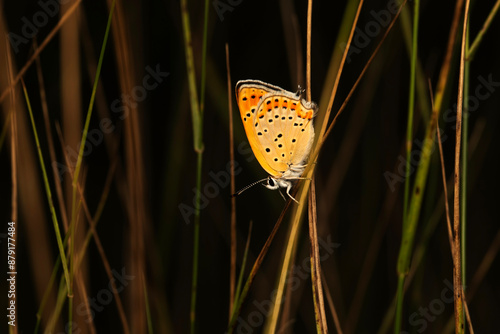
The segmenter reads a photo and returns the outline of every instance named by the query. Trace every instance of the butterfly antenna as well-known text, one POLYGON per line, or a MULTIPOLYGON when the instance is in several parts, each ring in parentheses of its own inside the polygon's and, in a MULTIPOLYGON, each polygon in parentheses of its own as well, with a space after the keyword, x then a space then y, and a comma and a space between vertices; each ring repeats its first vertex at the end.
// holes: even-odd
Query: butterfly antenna
POLYGON ((258 181, 252 183, 241 189, 235 193, 231 195, 231 197, 235 197, 239 195, 246 190, 252 187, 257 184, 261 183, 265 181, 267 181, 268 178, 265 178, 258 181))

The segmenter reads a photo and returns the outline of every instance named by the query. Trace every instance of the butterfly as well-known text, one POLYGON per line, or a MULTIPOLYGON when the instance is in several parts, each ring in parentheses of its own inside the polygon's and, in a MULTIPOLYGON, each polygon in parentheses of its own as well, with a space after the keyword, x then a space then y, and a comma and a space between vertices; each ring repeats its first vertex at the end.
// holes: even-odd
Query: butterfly
POLYGON ((313 102, 309 102, 301 98, 300 93, 293 93, 276 86, 257 80, 243 80, 236 83, 236 97, 241 117, 248 140, 254 154, 261 166, 269 175, 268 177, 253 183, 237 192, 233 196, 237 195, 254 185, 267 181, 264 186, 272 190, 286 187, 286 192, 289 197, 298 203, 290 194, 293 180, 303 179, 302 175, 306 166, 306 161, 311 149, 314 139, 314 134, 313 120, 317 111, 317 105, 313 102))

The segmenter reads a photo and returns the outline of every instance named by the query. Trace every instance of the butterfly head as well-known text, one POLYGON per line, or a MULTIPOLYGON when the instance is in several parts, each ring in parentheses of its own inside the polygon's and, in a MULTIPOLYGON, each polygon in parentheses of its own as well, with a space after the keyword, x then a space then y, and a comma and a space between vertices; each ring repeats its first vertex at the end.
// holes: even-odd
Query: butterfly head
POLYGON ((279 188, 280 187, 279 183, 276 179, 271 176, 268 176, 267 180, 267 184, 263 184, 265 187, 271 190, 275 190, 279 188))

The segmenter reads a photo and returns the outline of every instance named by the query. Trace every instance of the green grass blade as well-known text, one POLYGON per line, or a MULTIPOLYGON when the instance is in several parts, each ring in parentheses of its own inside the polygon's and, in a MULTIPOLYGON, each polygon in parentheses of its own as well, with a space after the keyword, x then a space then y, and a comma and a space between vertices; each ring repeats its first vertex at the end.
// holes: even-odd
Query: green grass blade
MULTIPOLYGON (((402 313, 402 307, 404 280, 409 271, 411 255, 417 226, 419 218, 429 170, 431 156, 434 149, 438 117, 442 108, 443 97, 449 87, 448 83, 452 56, 455 48, 455 38, 458 31, 460 16, 463 6, 463 2, 458 1, 456 5, 450 32, 446 53, 440 73, 433 106, 433 110, 431 118, 427 126, 422 148, 419 165, 418 166, 409 204, 407 215, 406 225, 402 232, 402 239, 397 263, 398 283, 397 299, 399 303, 396 313, 400 316, 402 313)), ((397 327, 401 320, 395 320, 395 333, 397 327)))
POLYGON ((250 220, 249 231, 247 241, 245 247, 241 268, 235 293, 233 308, 231 314, 231 316, 235 313, 237 308, 237 303, 239 307, 243 301, 244 300, 240 300, 243 279, 246 266, 246 262, 248 257, 248 253, 250 244, 252 228, 253 223, 250 220))
POLYGON ((203 48, 202 61, 202 81, 201 85, 202 95, 202 99, 199 103, 196 86, 196 78, 190 26, 189 12, 187 6, 187 0, 181 0, 181 13, 184 41, 189 91, 192 119, 194 143, 194 149, 197 155, 196 189, 198 189, 195 198, 195 210, 193 240, 193 252, 191 296, 190 311, 190 329, 191 333, 195 333, 196 310, 197 288, 199 253, 200 214, 201 188, 201 178, 204 146, 202 137, 203 129, 203 114, 205 89, 206 55, 207 32, 208 12, 208 1, 205 2, 205 19, 203 48))
MULTIPOLYGON (((412 145, 415 96, 415 88, 416 74, 418 42, 419 14, 420 0, 415 0, 414 5, 413 25, 412 42, 410 76, 408 114, 407 128, 406 145, 406 167, 405 176, 404 199, 403 216, 402 223, 403 237, 408 226, 408 205, 410 189, 410 166, 412 145)), ((405 275, 398 275, 398 287, 395 322, 394 327, 394 333, 399 333, 401 330, 402 315, 405 275)))
POLYGON ((142 281, 143 283, 143 287, 145 299, 146 313, 147 318, 148 334, 152 334, 154 333, 153 328, 151 311, 150 309, 149 302, 148 293, 145 280, 144 277, 142 281))
POLYGON ((484 24, 482 28, 479 32, 471 46, 467 51, 466 55, 466 59, 469 60, 474 57, 474 55, 478 48, 481 42, 483 37, 489 28, 496 14, 497 14, 500 7, 500 0, 497 0, 497 1, 494 6, 484 24))
POLYGON ((406 162, 404 198, 403 221, 403 228, 406 224, 410 184, 410 169, 411 167, 409 162, 412 148, 413 126, 415 99, 416 66, 417 65, 418 35, 419 13, 420 1, 416 0, 414 4, 413 29, 411 54, 410 77, 407 124, 406 149, 406 162))
POLYGON ((113 0, 110 10, 104 37, 97 66, 90 100, 83 132, 78 158, 73 179, 74 192, 76 192, 76 183, 78 182, 79 174, 83 157, 83 153, 84 149, 91 117, 92 115, 97 88, 99 81, 105 51, 109 35, 111 24, 112 19, 115 6, 116 0, 113 0))
POLYGON ((205 0, 204 21, 203 37, 202 56, 201 78, 200 91, 200 103, 199 101, 201 123, 203 123, 203 118, 205 107, 204 109, 205 102, 206 80, 206 63, 207 63, 206 59, 208 39, 207 37, 208 31, 208 22, 210 2, 207 0, 205 0))
POLYGON ((29 113, 35 139, 41 168, 46 192, 53 223, 55 233, 58 246, 59 254, 60 255, 64 273, 65 283, 68 291, 69 291, 70 281, 70 277, 68 269, 68 265, 59 227, 58 219, 56 214, 50 187, 43 157, 41 150, 39 139, 28 94, 25 86, 22 80, 22 85, 29 113))
MULTIPOLYGON (((82 163, 84 149, 94 105, 95 98, 99 81, 103 61, 112 21, 116 0, 114 0, 110 8, 105 32, 101 48, 91 95, 82 136, 79 152, 72 183, 72 217, 70 226, 71 240, 75 240, 74 236, 77 214, 79 205, 77 205, 77 186, 82 163)), ((72 333, 73 298, 69 298, 69 312, 68 331, 72 333)), ((70 278, 69 295, 73 296, 73 273, 70 278)), ((73 260, 74 252, 74 242, 71 242, 70 247, 70 256, 73 260)), ((71 261, 71 272, 74 273, 73 267, 74 261, 71 261)))
POLYGON ((196 77, 194 63, 194 58, 193 54, 189 15, 187 5, 187 0, 181 0, 181 14, 185 47, 185 53, 187 70, 190 102, 193 127, 194 143, 195 152, 203 152, 202 131, 202 117, 198 100, 198 95, 196 85, 196 77))

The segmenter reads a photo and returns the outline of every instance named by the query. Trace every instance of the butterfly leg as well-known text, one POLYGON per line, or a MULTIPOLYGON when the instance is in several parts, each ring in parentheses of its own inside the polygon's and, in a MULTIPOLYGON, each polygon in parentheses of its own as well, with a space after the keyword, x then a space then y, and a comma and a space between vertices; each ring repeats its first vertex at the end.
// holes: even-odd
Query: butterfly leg
POLYGON ((285 200, 286 202, 286 199, 284 195, 283 194, 279 188, 278 190, 280 194, 284 201, 285 200))
POLYGON ((298 204, 300 203, 292 196, 291 195, 289 192, 292 186, 292 185, 290 182, 287 187, 287 188, 286 192, 289 197, 298 204))

